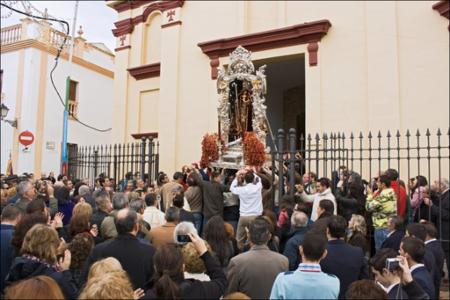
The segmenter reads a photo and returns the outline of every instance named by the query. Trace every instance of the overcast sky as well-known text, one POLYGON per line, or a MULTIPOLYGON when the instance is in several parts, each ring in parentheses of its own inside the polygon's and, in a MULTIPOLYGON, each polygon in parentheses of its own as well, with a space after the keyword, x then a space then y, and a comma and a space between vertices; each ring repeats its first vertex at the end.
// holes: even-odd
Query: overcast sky
MULTIPOLYGON (((106 5, 105 1, 101 0, 96 1, 79 1, 78 13, 76 31, 78 31, 79 26, 82 25, 84 33, 83 36, 89 42, 102 42, 112 51, 114 51, 115 45, 115 39, 111 31, 114 27, 113 23, 117 21, 117 12, 106 5)), ((75 1, 30 1, 35 7, 43 12, 46 7, 49 14, 57 18, 61 18, 69 22, 71 27, 74 13, 74 7, 75 1)), ((11 16, 5 19, 1 19, 1 27, 17 24, 24 16, 17 13, 13 12, 11 16)), ((3 16, 7 15, 7 9, 1 6, 1 15, 3 16)), ((16 4, 13 8, 23 10, 22 5, 16 4)), ((53 24, 56 29, 61 30, 61 27, 57 24, 53 24)))

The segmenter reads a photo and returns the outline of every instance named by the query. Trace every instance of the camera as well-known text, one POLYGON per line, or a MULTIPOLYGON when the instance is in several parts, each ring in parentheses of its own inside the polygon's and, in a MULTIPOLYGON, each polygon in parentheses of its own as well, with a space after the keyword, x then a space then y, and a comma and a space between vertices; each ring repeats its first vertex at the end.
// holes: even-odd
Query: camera
POLYGON ((189 236, 187 235, 177 235, 177 242, 181 244, 185 244, 191 242, 191 240, 189 236))
POLYGON ((387 258, 386 261, 386 268, 391 272, 392 272, 396 270, 400 269, 400 260, 397 258, 387 258))

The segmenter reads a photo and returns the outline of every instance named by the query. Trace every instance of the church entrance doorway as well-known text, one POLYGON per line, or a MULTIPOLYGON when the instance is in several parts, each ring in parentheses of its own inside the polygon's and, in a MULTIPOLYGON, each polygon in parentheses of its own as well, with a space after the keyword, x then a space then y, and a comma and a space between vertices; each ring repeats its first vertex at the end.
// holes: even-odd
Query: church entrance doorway
MULTIPOLYGON (((254 61, 255 69, 259 68, 262 65, 266 64, 267 87, 266 102, 267 108, 266 112, 269 123, 275 138, 278 129, 283 128, 287 134, 289 128, 295 128, 297 132, 297 136, 305 135, 305 58, 304 54, 291 56, 279 57, 264 60, 254 61)), ((273 142, 269 132, 267 136, 267 145, 273 149, 273 142)))

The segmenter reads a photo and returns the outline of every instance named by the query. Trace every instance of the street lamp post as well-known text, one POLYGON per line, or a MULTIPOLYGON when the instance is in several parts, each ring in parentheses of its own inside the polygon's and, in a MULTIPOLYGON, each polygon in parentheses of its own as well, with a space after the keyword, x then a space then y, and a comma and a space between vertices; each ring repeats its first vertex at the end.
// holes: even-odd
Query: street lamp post
POLYGON ((11 120, 6 119, 7 115, 8 115, 9 109, 6 105, 2 103, 1 106, 1 120, 11 125, 12 127, 17 128, 17 119, 11 120))

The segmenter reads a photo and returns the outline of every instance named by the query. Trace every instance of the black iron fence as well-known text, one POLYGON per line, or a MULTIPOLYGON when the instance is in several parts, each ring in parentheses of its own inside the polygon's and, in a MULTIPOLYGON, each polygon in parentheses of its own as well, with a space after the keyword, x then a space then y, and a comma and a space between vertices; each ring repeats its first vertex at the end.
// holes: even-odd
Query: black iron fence
MULTIPOLYGON (((291 128, 287 134, 283 129, 278 130, 276 139, 277 150, 272 152, 272 160, 273 180, 276 172, 279 178, 286 178, 278 181, 277 193, 279 198, 285 193, 294 194, 295 190, 294 186, 300 176, 306 172, 314 172, 318 178, 327 177, 331 179, 333 191, 337 182, 335 179, 340 167, 344 166, 349 170, 359 173, 363 179, 369 182, 380 173, 390 168, 397 169, 399 176, 407 185, 410 178, 420 175, 427 177, 429 189, 435 181, 449 178, 450 153, 449 130, 444 134, 439 128, 433 132, 429 130, 422 132, 418 130, 414 132, 408 130, 403 134, 398 131, 392 133, 388 131, 384 134, 380 131, 375 133, 369 132, 365 135, 361 132, 357 134, 351 133, 327 133, 297 137, 295 129, 291 128)), ((272 198, 275 199, 275 188, 272 198)), ((439 228, 440 233, 443 228, 439 228)))
POLYGON ((127 174, 133 174, 134 178, 137 172, 139 177, 148 182, 153 182, 157 177, 159 170, 159 143, 156 139, 144 138, 139 142, 109 145, 85 146, 77 146, 71 151, 69 151, 69 166, 68 171, 70 178, 87 179, 93 184, 95 179, 101 174, 113 178, 116 184, 125 179, 127 174))
MULTIPOLYGON (((276 138, 277 150, 273 152, 273 163, 276 169, 282 174, 288 175, 289 180, 287 184, 289 188, 293 187, 295 178, 294 173, 296 163, 297 173, 313 172, 319 177, 325 177, 332 178, 333 172, 337 172, 340 166, 345 166, 350 170, 357 172, 364 178, 369 180, 389 168, 395 168, 399 173, 401 178, 406 182, 409 178, 422 175, 428 178, 430 183, 435 179, 448 178, 450 158, 449 150, 450 146, 449 140, 450 130, 443 134, 439 128, 433 134, 428 128, 424 134, 418 130, 412 134, 408 129, 403 136, 398 130, 393 135, 389 130, 384 136, 379 130, 375 135, 370 132, 366 135, 361 132, 357 134, 334 133, 318 135, 297 136, 295 129, 291 128, 287 134, 283 129, 279 130, 276 138)), ((284 191, 284 183, 280 180, 279 185, 280 192, 284 191)))

